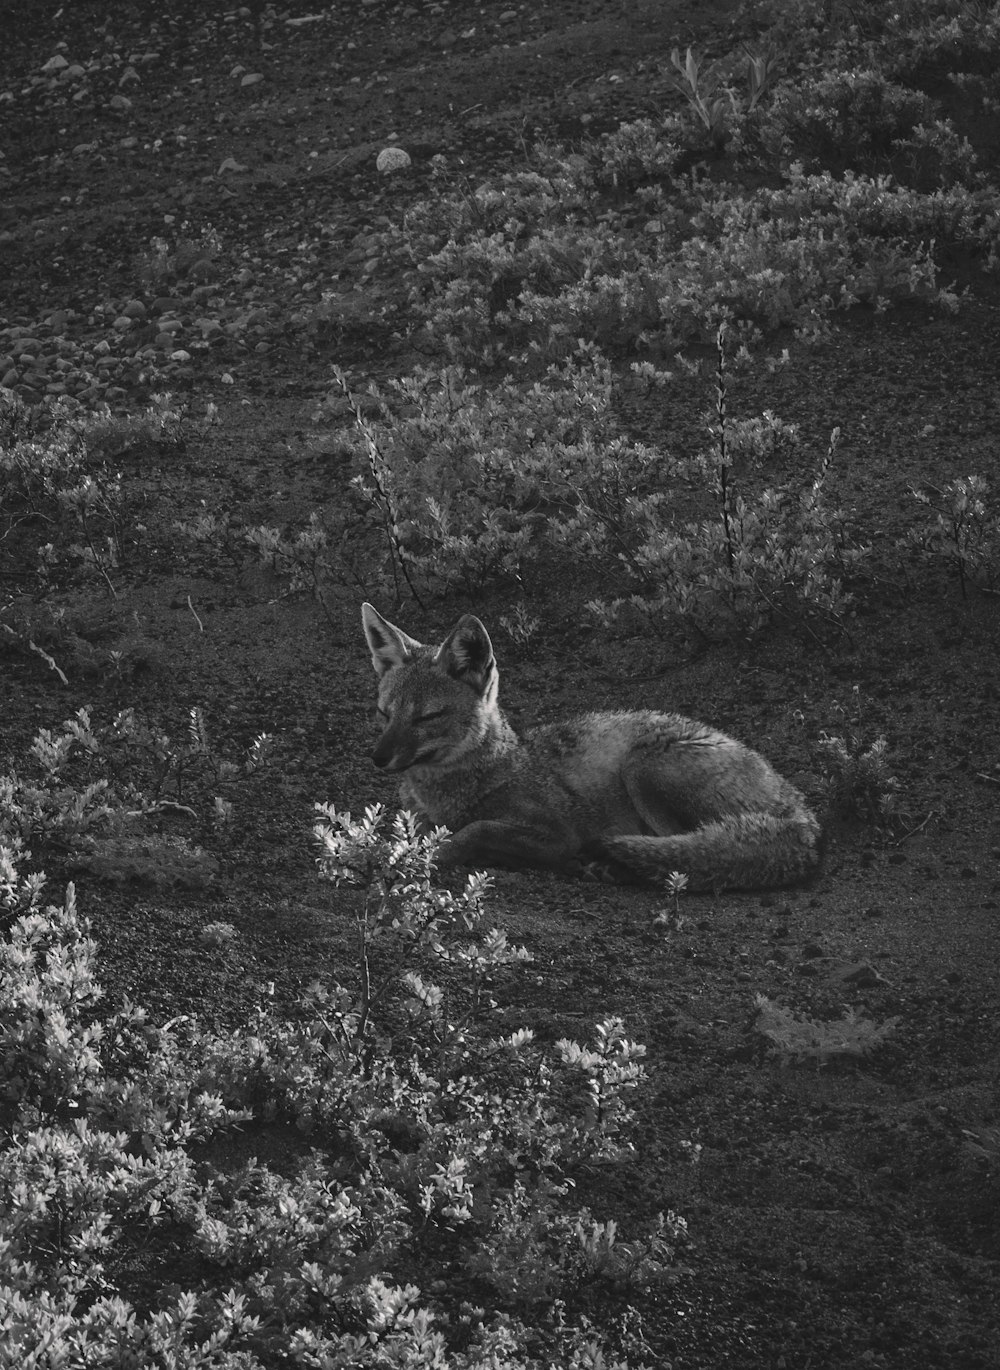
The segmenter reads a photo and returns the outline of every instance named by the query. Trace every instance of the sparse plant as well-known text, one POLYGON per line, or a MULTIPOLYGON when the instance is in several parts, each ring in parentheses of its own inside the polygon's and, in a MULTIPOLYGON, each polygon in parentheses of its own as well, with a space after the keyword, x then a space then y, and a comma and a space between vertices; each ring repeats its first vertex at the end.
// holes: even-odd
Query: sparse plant
POLYGON ((653 920, 653 925, 666 931, 680 931, 685 921, 680 911, 680 899, 688 884, 688 876, 682 872, 671 872, 665 883, 665 892, 670 903, 655 913, 653 920))
MULTIPOLYGON (((187 741, 178 741, 140 718, 132 708, 119 712, 107 726, 94 727, 89 709, 81 708, 57 730, 41 728, 32 745, 36 776, 23 776, 13 771, 0 777, 0 841, 37 839, 63 846, 77 846, 82 838, 134 830, 139 820, 158 809, 180 808, 187 787, 195 780, 217 784, 251 776, 265 766, 274 747, 271 735, 259 734, 239 762, 226 759, 211 745, 203 710, 195 706, 189 713, 187 741)), ((225 814, 225 801, 216 796, 214 814, 225 814)))
POLYGON ((237 930, 233 924, 223 920, 215 920, 202 927, 199 933, 199 940, 205 945, 214 949, 225 948, 233 942, 237 935, 237 930))
POLYGON ((523 646, 527 644, 535 634, 540 626, 540 620, 528 611, 526 604, 522 601, 516 605, 510 614, 501 615, 499 620, 501 625, 515 644, 523 646))
POLYGON ((587 606, 601 622, 612 622, 626 607, 658 620, 666 613, 681 618, 707 637, 720 618, 756 629, 778 616, 807 622, 811 617, 840 629, 851 599, 843 579, 871 550, 852 541, 840 513, 827 507, 824 488, 840 432, 835 430, 810 486, 803 491, 767 488, 754 498, 741 493, 738 473, 763 462, 774 450, 797 440, 796 430, 767 413, 762 420, 732 424, 727 412, 726 327, 723 323, 717 333, 716 406, 711 430, 715 449, 688 462, 682 469, 703 483, 716 511, 713 519, 679 526, 664 515, 661 495, 629 504, 631 543, 618 556, 642 588, 629 598, 592 602, 587 606))
POLYGON ((757 1011, 754 1028, 765 1038, 784 1064, 812 1063, 819 1069, 836 1060, 863 1057, 885 1044, 900 1021, 898 1017, 892 1017, 879 1024, 849 1006, 841 1018, 830 1022, 814 1019, 781 1005, 761 993, 754 998, 757 1011))
POLYGON ((734 126, 753 113, 774 82, 777 66, 774 51, 747 52, 744 73, 746 92, 743 96, 731 85, 724 84, 721 72, 717 66, 705 68, 702 58, 689 46, 683 58, 678 48, 671 50, 671 63, 677 75, 672 81, 675 87, 685 98, 714 147, 719 150, 726 144, 734 126))
POLYGON ((903 544, 927 558, 943 559, 956 573, 963 598, 967 598, 970 587, 993 591, 1000 580, 1000 512, 988 482, 978 474, 956 479, 941 489, 915 489, 910 492, 929 512, 932 519, 910 530, 903 544))
POLYGON ((671 51, 671 63, 677 73, 673 84, 683 95, 716 148, 721 148, 727 139, 730 123, 738 111, 734 94, 726 88, 720 88, 720 76, 713 68, 705 69, 702 60, 689 46, 683 59, 678 48, 671 51))
POLYGON ((142 530, 133 498, 109 464, 129 450, 144 443, 169 444, 178 440, 181 417, 167 395, 156 395, 147 410, 128 416, 113 415, 106 404, 91 412, 65 397, 28 407, 10 391, 0 389, 0 553, 16 554, 22 565, 35 561, 35 576, 46 585, 59 570, 93 569, 102 577, 113 598, 116 592, 111 574, 135 546, 142 530), (44 544, 29 537, 28 529, 38 523, 60 534, 44 544))
POLYGON ((822 733, 819 740, 821 766, 825 773, 830 803, 833 809, 852 814, 874 824, 885 824, 893 815, 900 783, 890 770, 887 739, 881 735, 867 747, 854 733, 845 737, 822 733))

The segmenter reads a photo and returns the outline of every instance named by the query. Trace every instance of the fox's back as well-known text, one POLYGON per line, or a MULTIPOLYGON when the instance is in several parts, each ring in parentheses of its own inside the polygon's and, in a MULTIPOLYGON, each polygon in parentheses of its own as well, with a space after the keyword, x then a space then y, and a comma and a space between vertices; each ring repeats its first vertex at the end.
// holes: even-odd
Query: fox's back
POLYGON ((659 769, 683 762, 684 753, 739 749, 739 745, 717 730, 677 714, 644 710, 593 712, 531 729, 524 737, 517 767, 531 787, 539 787, 548 799, 570 805, 579 826, 589 831, 634 831, 637 818, 624 777, 648 760, 659 769))

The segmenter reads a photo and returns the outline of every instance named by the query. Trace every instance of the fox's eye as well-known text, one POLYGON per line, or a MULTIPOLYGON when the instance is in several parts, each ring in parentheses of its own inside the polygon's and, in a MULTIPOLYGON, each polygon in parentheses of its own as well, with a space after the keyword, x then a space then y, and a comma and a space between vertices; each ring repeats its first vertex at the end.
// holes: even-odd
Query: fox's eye
POLYGON ((415 717, 413 721, 416 724, 421 724, 439 719, 444 716, 447 711, 443 709, 436 710, 423 713, 415 717))
POLYGON ((384 721, 388 721, 389 717, 388 712, 379 706, 375 706, 375 713, 378 718, 384 721))

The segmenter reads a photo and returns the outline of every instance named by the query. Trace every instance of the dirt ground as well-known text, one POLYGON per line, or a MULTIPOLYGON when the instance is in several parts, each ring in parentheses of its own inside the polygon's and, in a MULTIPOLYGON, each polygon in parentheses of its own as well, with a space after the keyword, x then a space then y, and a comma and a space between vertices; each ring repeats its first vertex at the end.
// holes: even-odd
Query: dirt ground
MULTIPOLYGON (((462 158, 473 176, 515 164, 538 135, 571 139, 661 107, 671 46, 730 49, 749 21, 731 5, 608 0, 550 3, 342 4, 320 14, 296 3, 276 15, 198 6, 196 22, 162 4, 39 4, 3 15, 9 38, 0 60, 0 311, 0 380, 31 399, 62 392, 130 407, 165 389, 214 422, 190 423, 183 448, 146 446, 124 458, 145 531, 110 600, 95 583, 61 591, 64 621, 49 647, 68 683, 31 652, 0 655, 0 770, 19 765, 34 734, 87 706, 99 722, 129 704, 177 734, 196 704, 222 752, 272 732, 278 750, 265 774, 231 784, 235 821, 221 838, 204 819, 212 785, 199 780, 162 831, 204 844, 219 865, 209 879, 152 879, 76 868, 78 895, 99 942, 108 998, 129 994, 162 1018, 189 1012, 226 1027, 248 1020, 271 984, 282 1003, 318 973, 351 977, 350 897, 316 881, 310 825, 317 800, 352 808, 394 797, 369 762, 373 679, 359 624, 360 589, 320 607, 249 567, 194 553, 172 533, 173 521, 208 508, 249 524, 284 524, 338 495, 347 473, 311 423, 336 363, 360 381, 406 373, 415 359, 394 323, 401 284, 371 253, 367 235, 427 189, 431 156, 462 158), (392 140, 409 150, 414 167, 395 178, 375 175, 375 154, 392 140), (237 927, 236 942, 207 951, 200 930, 217 919, 237 927), (165 262, 153 239, 194 243, 190 260, 165 262), (144 306, 137 330, 115 328, 133 301, 144 306), (178 321, 174 346, 161 345, 163 317, 178 321)), ((610 637, 582 624, 586 592, 563 572, 528 586, 527 606, 543 627, 523 646, 496 629, 503 697, 515 724, 550 720, 582 707, 663 707, 705 718, 759 748, 821 805, 820 733, 886 738, 900 793, 894 825, 835 821, 823 877, 809 890, 682 899, 678 919, 656 927, 657 895, 498 872, 495 914, 536 958, 504 991, 504 1022, 583 1040, 596 1018, 617 1013, 650 1052, 634 1165, 585 1199, 623 1221, 671 1207, 689 1220, 691 1272, 642 1310, 650 1364, 680 1370, 763 1366, 793 1370, 983 1370, 1000 1365, 1000 949, 1000 599, 961 590, 944 569, 903 579, 888 552, 910 519, 911 488, 975 472, 998 480, 1000 306, 995 286, 978 280, 954 316, 911 310, 844 316, 834 345, 796 352, 792 367, 733 379, 732 412, 776 411, 821 446, 840 424, 839 497, 886 565, 846 637, 828 645, 792 633, 693 650, 692 643, 610 637), (781 1064, 753 1029, 757 993, 826 1020, 851 1007, 900 1025, 879 1054, 822 1070, 781 1064)), ((417 637, 434 638, 470 607, 493 629, 510 597, 377 607, 417 637)), ((696 440, 707 384, 636 416, 645 437, 681 447, 696 440)), ((8 561, 0 569, 22 612, 31 587, 8 561)))

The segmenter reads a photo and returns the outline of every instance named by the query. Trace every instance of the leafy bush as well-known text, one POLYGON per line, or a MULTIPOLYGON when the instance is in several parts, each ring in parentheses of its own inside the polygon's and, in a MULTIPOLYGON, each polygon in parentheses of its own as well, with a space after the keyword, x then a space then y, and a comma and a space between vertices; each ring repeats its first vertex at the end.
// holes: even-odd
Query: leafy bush
POLYGON ((254 1025, 218 1038, 184 1018, 156 1029, 129 1003, 99 1021, 94 945, 72 899, 41 909, 42 877, 20 878, 16 846, 0 849, 0 913, 7 915, 0 997, 0 1045, 7 1088, 0 1165, 0 1275, 3 1366, 120 1364, 240 1370, 279 1363, 310 1367, 440 1366, 445 1370, 616 1367, 587 1317, 596 1286, 626 1298, 675 1277, 684 1221, 667 1213, 630 1239, 571 1200, 575 1173, 629 1154, 630 1094, 643 1085, 642 1048, 628 1041, 618 1019, 599 1024, 592 1047, 565 1040, 543 1051, 524 1030, 498 1038, 484 1030, 498 973, 526 958, 485 920, 486 878, 473 876, 457 896, 434 886, 432 859, 440 834, 418 835, 410 818, 369 810, 361 821, 326 807, 318 827, 321 875, 361 887, 356 986, 314 984, 290 1021, 265 1008, 254 1025), (290 1146, 279 1172, 254 1160, 220 1170, 205 1162, 213 1137, 243 1122, 264 1129, 295 1122, 302 1147, 290 1146), (184 1265, 191 1288, 165 1282, 159 1265, 172 1272, 184 1265), (446 978, 440 988, 425 977, 434 964, 446 978))
POLYGON ((755 133, 771 155, 823 167, 845 163, 856 168, 888 155, 897 140, 909 136, 917 126, 934 120, 936 108, 928 96, 888 80, 881 71, 869 69, 826 72, 779 85, 755 125, 755 133))
MULTIPOLYGON (((882 310, 896 300, 914 297, 953 307, 956 299, 938 286, 929 238, 989 247, 996 232, 988 207, 958 187, 928 193, 898 186, 886 177, 807 175, 800 163, 791 164, 784 186, 747 193, 731 184, 646 189, 644 232, 587 206, 584 184, 577 187, 582 206, 560 219, 566 202, 554 196, 535 220, 536 205, 511 205, 512 218, 488 233, 471 214, 456 226, 456 209, 446 201, 423 206, 418 218, 407 224, 410 252, 420 261, 412 298, 436 341, 455 360, 482 366, 567 356, 584 340, 613 353, 649 346, 663 352, 710 336, 724 317, 744 326, 751 337, 789 324, 809 339, 833 310, 864 302, 882 310), (436 245, 446 223, 452 231, 443 246, 436 245)), ((578 173, 578 161, 566 159, 561 184, 578 173)), ((485 209, 493 194, 483 187, 477 194, 485 209)))

